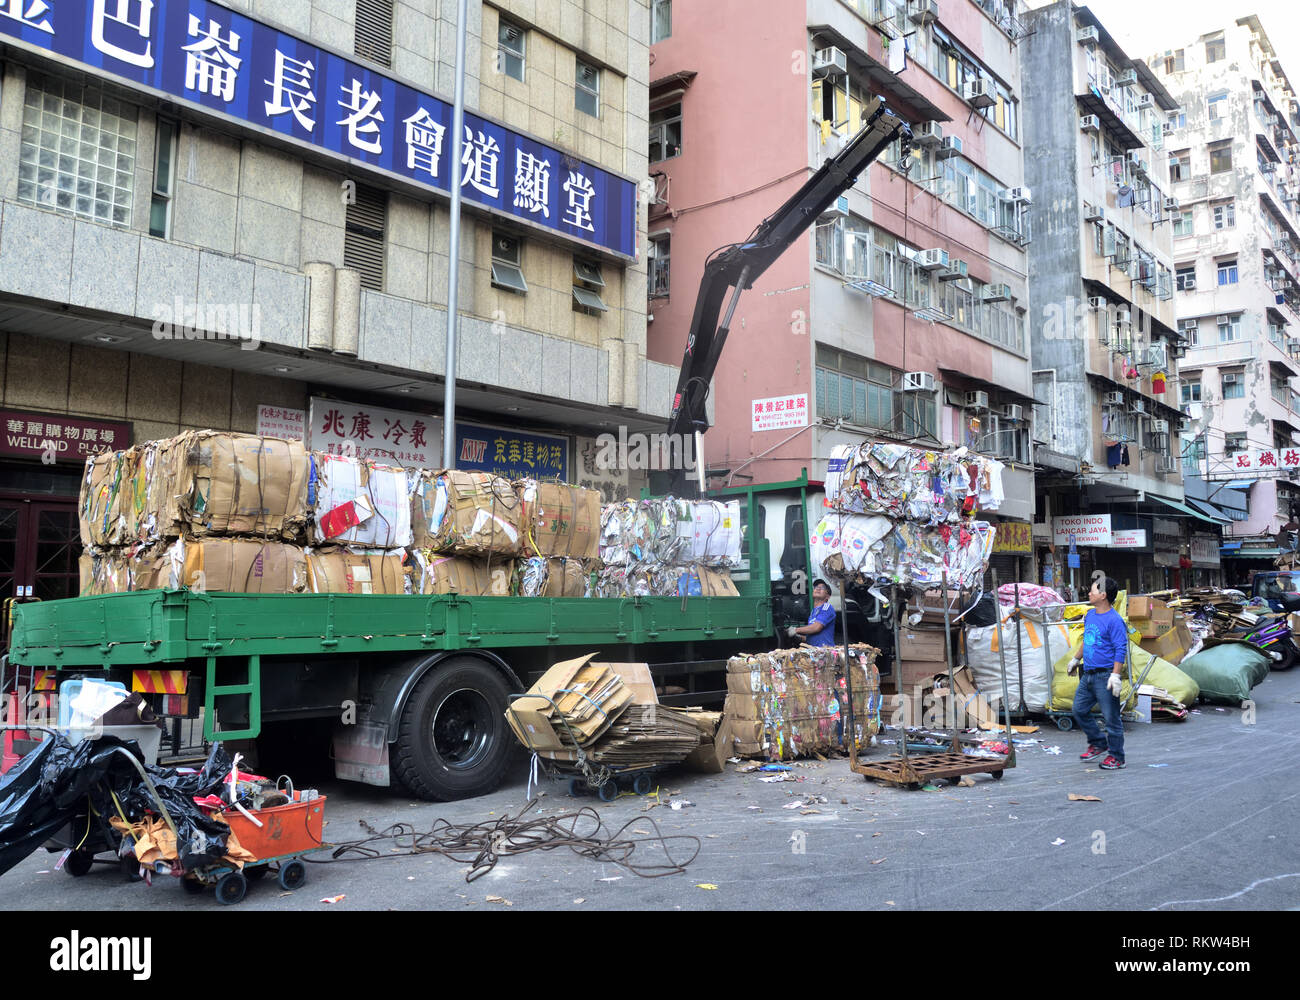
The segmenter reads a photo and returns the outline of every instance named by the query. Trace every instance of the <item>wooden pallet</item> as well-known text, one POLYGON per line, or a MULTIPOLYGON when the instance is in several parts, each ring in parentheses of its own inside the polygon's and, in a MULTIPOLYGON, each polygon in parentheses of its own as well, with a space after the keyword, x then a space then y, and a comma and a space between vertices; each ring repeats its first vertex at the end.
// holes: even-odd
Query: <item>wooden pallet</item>
POLYGON ((1001 779, 1009 761, 1003 759, 980 758, 952 752, 905 757, 894 755, 890 759, 868 763, 856 761, 851 762, 851 770, 867 777, 893 784, 906 786, 923 784, 928 781, 955 778, 968 774, 989 773, 995 779, 1001 779))

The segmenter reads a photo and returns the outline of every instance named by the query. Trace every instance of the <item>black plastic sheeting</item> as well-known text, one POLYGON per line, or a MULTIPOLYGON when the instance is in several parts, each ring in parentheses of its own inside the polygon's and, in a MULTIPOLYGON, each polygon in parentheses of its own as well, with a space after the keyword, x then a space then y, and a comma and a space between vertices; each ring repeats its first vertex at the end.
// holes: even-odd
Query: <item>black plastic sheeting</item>
MULTIPOLYGON (((11 869, 71 822, 79 820, 78 828, 84 828, 89 808, 106 818, 119 815, 113 793, 129 821, 140 821, 146 813, 161 815, 155 799, 126 754, 144 762, 138 743, 107 736, 72 745, 61 735, 49 737, 24 757, 0 782, 0 876, 11 869)), ((181 864, 188 870, 216 862, 225 854, 229 826, 212 820, 193 802, 193 798, 220 793, 223 779, 228 777, 233 761, 220 745, 215 743, 201 771, 184 775, 173 769, 142 765, 176 826, 181 864)))

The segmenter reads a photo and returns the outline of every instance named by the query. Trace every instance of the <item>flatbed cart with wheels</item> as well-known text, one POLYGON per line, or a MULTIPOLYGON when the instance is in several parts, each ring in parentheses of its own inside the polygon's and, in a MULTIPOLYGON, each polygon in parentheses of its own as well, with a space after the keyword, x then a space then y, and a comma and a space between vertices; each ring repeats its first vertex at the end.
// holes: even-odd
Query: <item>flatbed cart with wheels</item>
POLYGON ((223 814, 242 847, 255 855, 255 860, 245 864, 242 870, 227 862, 219 862, 187 873, 182 881, 185 890, 197 893, 211 887, 218 902, 229 905, 240 902, 245 896, 249 882, 261 879, 275 866, 279 885, 286 890, 296 890, 306 883, 306 866, 301 857, 329 846, 322 841, 326 796, 304 798, 302 792, 294 791, 290 802, 253 811, 248 815, 233 809, 223 814))
POLYGON ((663 765, 630 766, 620 767, 591 761, 584 750, 579 746, 576 734, 567 721, 559 712, 555 702, 544 694, 510 694, 508 710, 515 723, 516 733, 525 734, 525 747, 533 754, 534 768, 553 781, 567 780, 568 794, 576 797, 588 791, 606 802, 613 801, 620 794, 620 782, 626 786, 630 777, 630 788, 636 795, 648 795, 653 789, 655 776, 663 769, 663 765), (514 712, 514 705, 520 698, 539 699, 550 705, 569 738, 569 745, 558 750, 553 747, 539 747, 532 738, 536 734, 514 712), (542 756, 546 753, 564 753, 569 759, 542 756))

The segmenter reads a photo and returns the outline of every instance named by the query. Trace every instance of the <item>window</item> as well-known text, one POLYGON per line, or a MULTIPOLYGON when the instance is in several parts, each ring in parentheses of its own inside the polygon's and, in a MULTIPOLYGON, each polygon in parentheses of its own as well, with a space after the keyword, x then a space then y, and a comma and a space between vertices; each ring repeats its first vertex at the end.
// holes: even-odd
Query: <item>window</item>
POLYGON ((669 296, 670 280, 670 235, 651 236, 648 242, 647 258, 649 297, 669 296))
POLYGON ((1234 201, 1228 200, 1211 206, 1213 225, 1214 230, 1220 230, 1235 227, 1235 216, 1234 201))
POLYGON ((1191 291, 1195 290, 1195 263, 1190 263, 1176 266, 1176 286, 1179 291, 1191 291))
POLYGON ((600 297, 599 290, 605 287, 599 263, 591 261, 575 258, 574 263, 573 310, 596 316, 608 311, 608 308, 600 297))
POLYGON ((1247 440, 1247 436, 1245 432, 1229 432, 1225 434, 1224 452, 1225 456, 1229 456, 1246 451, 1247 440))
POLYGON ((1178 49, 1170 55, 1166 55, 1164 62, 1164 72, 1168 74, 1185 71, 1185 49, 1178 49))
POLYGON ((1201 402, 1201 383, 1197 381, 1195 382, 1184 382, 1181 387, 1181 402, 1185 404, 1201 402))
POLYGON ((1169 170, 1171 182, 1176 182, 1190 178, 1190 149, 1169 153, 1169 170))
POLYGON ((521 242, 517 237, 498 231, 493 231, 492 240, 491 284, 496 287, 519 294, 526 294, 528 290, 522 270, 522 251, 521 242))
POLYGON ((937 409, 934 395, 930 393, 917 392, 899 393, 899 417, 898 430, 908 437, 918 437, 927 436, 933 438, 937 436, 937 409))
POLYGON ((381 190, 358 185, 354 200, 346 206, 345 223, 344 266, 358 270, 362 288, 383 291, 387 194, 381 190))
POLYGON ((1184 319, 1178 321, 1178 329, 1180 333, 1189 347, 1193 347, 1199 345, 1199 320, 1195 319, 1184 319))
POLYGON ((1207 458, 1206 434, 1201 434, 1192 441, 1184 446, 1182 458, 1184 467, 1194 467, 1207 458))
POLYGON ((575 89, 575 108, 594 117, 599 117, 600 70, 579 60, 576 64, 575 89))
POLYGON ((1224 35, 1220 33, 1217 35, 1206 40, 1205 47, 1206 63, 1209 64, 1222 60, 1226 58, 1226 47, 1224 35))
POLYGON ((1221 286, 1238 283, 1238 272, 1237 261, 1235 258, 1230 260, 1220 261, 1217 265, 1217 284, 1221 286))
POLYGON ((393 0, 358 0, 356 7, 356 22, 354 40, 354 53, 384 66, 391 66, 392 50, 393 0))
POLYGON ((845 245, 843 217, 837 215, 820 219, 815 228, 816 263, 840 272, 844 272, 844 249, 845 245))
POLYGON ((138 111, 135 107, 105 96, 101 91, 29 73, 24 102, 17 194, 20 201, 63 211, 81 217, 116 226, 130 226, 133 196, 138 111))
POLYGON ((672 5, 671 0, 652 0, 651 22, 651 44, 664 40, 672 36, 672 5))
POLYGON ((496 70, 522 82, 525 78, 526 34, 524 30, 511 22, 501 19, 499 25, 496 70))
POLYGON ((1194 228, 1193 213, 1191 209, 1182 209, 1173 216, 1172 236, 1176 237, 1194 235, 1194 228))
POLYGON ((155 148, 155 165, 150 216, 150 236, 168 239, 170 232, 170 211, 174 180, 174 168, 177 137, 177 126, 175 122, 160 117, 157 121, 155 148))
POLYGON ((1240 340, 1241 334, 1241 319, 1240 314, 1234 315, 1223 315, 1218 318, 1217 323, 1220 343, 1230 343, 1240 340))
POLYGON ((1213 121, 1226 117, 1228 95, 1225 91, 1210 95, 1207 99, 1207 103, 1209 119, 1213 121))
POLYGON ((897 374, 892 369, 851 354, 818 343, 816 350, 816 411, 818 417, 841 420, 860 426, 890 429, 895 427, 895 384, 897 374))
POLYGON ((1225 145, 1210 149, 1210 173, 1215 174, 1227 172, 1232 169, 1232 151, 1230 145, 1225 145))
POLYGON ((649 161, 653 163, 680 155, 682 140, 682 105, 678 102, 660 109, 651 111, 649 135, 649 161))

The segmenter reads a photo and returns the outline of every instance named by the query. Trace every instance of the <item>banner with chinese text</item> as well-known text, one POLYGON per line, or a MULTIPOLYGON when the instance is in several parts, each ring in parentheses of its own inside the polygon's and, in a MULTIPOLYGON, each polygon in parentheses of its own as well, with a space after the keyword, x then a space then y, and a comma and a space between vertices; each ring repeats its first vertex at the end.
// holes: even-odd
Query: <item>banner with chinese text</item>
POLYGON ((508 480, 527 479, 568 481, 568 463, 569 441, 568 437, 541 435, 458 422, 456 428, 457 470, 490 472, 508 480))
POLYGON ((32 413, 5 409, 0 411, 0 426, 4 431, 0 444, 0 456, 29 458, 56 463, 83 463, 89 457, 103 450, 123 450, 131 445, 132 427, 130 423, 42 413, 32 413))
POLYGON ((310 403, 310 427, 306 443, 309 449, 337 454, 348 454, 386 464, 432 469, 441 469, 442 420, 431 415, 313 397, 310 403))
POLYGON ((261 404, 258 408, 257 433, 260 436, 282 438, 288 440, 305 441, 306 416, 304 410, 261 404))
POLYGON ((751 409, 752 415, 752 432, 756 432, 790 428, 794 429, 806 426, 808 422, 808 394, 794 395, 753 400, 751 409))
MULTIPOLYGON (((263 129, 442 192, 449 192, 451 104, 208 0, 0 0, 0 34, 18 45, 74 61, 95 74, 107 74, 238 122, 263 129)), ((636 253, 637 187, 630 181, 484 118, 466 112, 462 163, 457 174, 465 199, 632 259, 636 253)))

